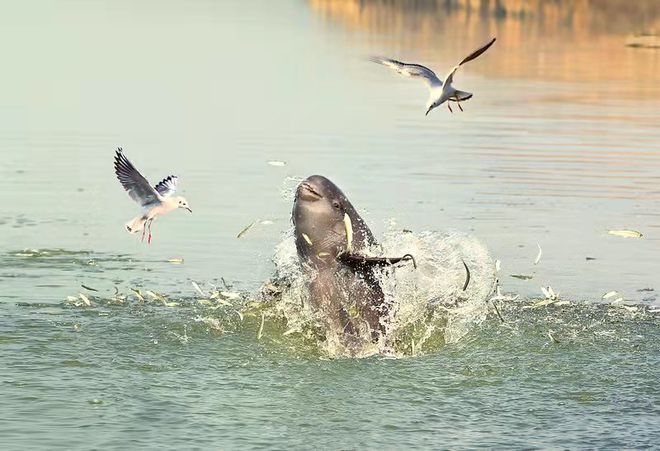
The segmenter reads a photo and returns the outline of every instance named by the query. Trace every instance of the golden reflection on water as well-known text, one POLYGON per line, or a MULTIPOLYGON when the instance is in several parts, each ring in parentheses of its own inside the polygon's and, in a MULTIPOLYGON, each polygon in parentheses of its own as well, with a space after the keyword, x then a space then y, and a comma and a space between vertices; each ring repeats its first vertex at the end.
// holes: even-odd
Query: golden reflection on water
MULTIPOLYGON (((494 35, 498 40, 488 54, 468 66, 461 76, 480 75, 468 83, 488 105, 473 130, 454 129, 451 136, 458 136, 454 144, 443 134, 436 137, 444 143, 444 165, 450 164, 449 149, 457 145, 453 170, 440 176, 436 171, 414 171, 413 175, 429 178, 450 178, 471 170, 470 182, 479 192, 500 200, 508 196, 538 196, 655 201, 660 199, 657 182, 660 171, 660 108, 660 49, 634 48, 625 45, 632 34, 640 33, 660 33, 660 1, 588 0, 425 0, 409 1, 387 0, 309 0, 309 5, 322 26, 339 31, 359 55, 380 53, 403 60, 428 65, 442 74, 470 51, 494 35)), ((417 118, 401 114, 396 125, 407 132, 408 144, 440 132, 417 118)), ((649 212, 654 207, 647 205, 639 208, 649 212)), ((395 81, 387 79, 388 86, 395 86, 395 81)), ((380 83, 374 76, 370 83, 380 83)), ((420 102, 425 98, 420 88, 420 102)))
POLYGON ((613 95, 633 99, 660 98, 660 49, 645 49, 626 47, 626 41, 630 34, 660 32, 660 0, 603 0, 599 1, 579 0, 550 1, 540 0, 431 0, 425 1, 309 0, 310 7, 323 20, 341 24, 351 31, 368 33, 372 48, 391 52, 394 57, 416 59, 420 62, 443 67, 492 36, 498 37, 496 58, 484 58, 470 69, 490 77, 519 78, 589 83, 578 101, 587 101, 613 95), (598 83, 608 84, 605 91, 598 83))

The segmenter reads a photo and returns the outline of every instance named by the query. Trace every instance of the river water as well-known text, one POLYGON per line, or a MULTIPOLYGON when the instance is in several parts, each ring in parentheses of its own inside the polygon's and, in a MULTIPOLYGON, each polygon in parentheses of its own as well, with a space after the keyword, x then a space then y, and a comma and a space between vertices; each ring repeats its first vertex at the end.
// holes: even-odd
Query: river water
POLYGON ((660 28, 658 6, 644 0, 623 12, 610 0, 597 10, 587 2, 500 2, 504 10, 478 9, 475 2, 383 2, 323 1, 127 2, 50 0, 6 3, 0 6, 0 48, 3 58, 0 124, 0 436, 6 449, 248 448, 458 448, 485 447, 640 448, 657 446, 659 413, 660 267, 660 50, 625 47, 628 34, 660 28), (259 314, 239 316, 238 302, 253 302, 262 283, 275 272, 276 249, 290 229, 291 191, 299 180, 316 172, 328 176, 344 190, 378 237, 404 228, 417 233, 465 233, 481 241, 501 267, 497 275, 504 297, 455 342, 362 358, 332 358, 299 336, 272 324, 260 329, 259 314), (154 223, 151 246, 126 233, 122 226, 137 210, 116 181, 111 163, 118 145, 152 182, 175 172, 194 212, 177 211, 154 223), (438 108, 425 117, 426 88, 367 61, 373 53, 426 64, 442 73, 491 36, 499 39, 485 55, 461 68, 454 81, 459 88, 476 93, 462 112, 438 108), (199 302, 214 290, 228 291, 227 305, 199 302), (551 286, 563 301, 544 305, 541 287, 551 286), (639 230, 641 239, 607 234, 615 229, 639 230))

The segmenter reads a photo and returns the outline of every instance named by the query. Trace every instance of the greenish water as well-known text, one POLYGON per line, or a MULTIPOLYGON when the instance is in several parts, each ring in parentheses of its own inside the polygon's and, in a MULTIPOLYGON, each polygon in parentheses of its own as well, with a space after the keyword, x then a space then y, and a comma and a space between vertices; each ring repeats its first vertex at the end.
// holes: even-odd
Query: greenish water
POLYGON ((515 23, 472 20, 469 24, 441 10, 430 13, 438 32, 428 34, 428 12, 366 5, 358 16, 324 10, 324 2, 168 2, 57 1, 6 3, 0 6, 0 51, 4 54, 0 118, 0 436, 6 449, 249 448, 654 448, 660 440, 659 338, 660 166, 660 53, 618 46, 619 36, 562 25, 559 30, 530 28, 529 45, 515 40, 515 23), (503 323, 489 303, 486 316, 455 343, 422 347, 413 355, 331 359, 311 341, 269 320, 260 335, 260 313, 237 315, 275 270, 275 249, 290 227, 291 191, 297 180, 314 173, 325 174, 341 186, 380 238, 395 218, 397 226, 418 232, 457 230, 475 235, 502 264, 498 275, 503 292, 519 299, 496 301, 503 323), (118 145, 152 181, 175 172, 195 214, 176 212, 154 223, 154 242, 150 246, 125 233, 122 224, 137 212, 112 173, 112 153, 118 145), (462 73, 459 86, 476 93, 461 115, 440 109, 424 118, 425 89, 365 61, 369 54, 380 53, 447 68, 496 29, 497 44, 462 73), (224 305, 202 303, 191 282, 208 292, 215 288, 241 294, 224 305), (603 57, 600 52, 616 55, 620 71, 594 76, 593 69, 603 57), (548 284, 569 304, 536 305, 548 284), (607 235, 608 229, 639 229, 641 240, 607 235), (556 72, 561 59, 571 69, 569 79, 556 72), (257 223, 239 240, 235 235, 256 219, 257 223), (147 289, 165 295, 165 301, 146 294, 147 289), (267 160, 284 160, 285 166, 269 166, 267 160), (535 266, 538 242, 544 254, 535 266), (585 34, 602 45, 581 41, 585 34), (140 288, 144 301, 130 290, 140 288), (88 307, 78 294, 91 298, 88 307))
POLYGON ((133 303, 129 306, 98 306, 86 309, 35 304, 19 305, 4 313, 0 341, 2 351, 3 439, 14 449, 29 445, 38 448, 122 448, 147 447, 185 448, 282 447, 308 448, 437 447, 534 447, 631 448, 654 447, 657 441, 658 395, 657 383, 659 324, 658 316, 595 305, 521 310, 519 306, 504 305, 501 312, 506 322, 491 317, 466 339, 437 353, 402 359, 383 358, 326 360, 304 351, 294 338, 285 343, 280 334, 265 333, 261 340, 255 339, 257 324, 247 318, 239 328, 218 312, 214 316, 227 323, 224 333, 194 319, 204 314, 191 304, 176 309, 154 304, 133 303), (560 343, 551 343, 546 333, 550 327, 560 343))

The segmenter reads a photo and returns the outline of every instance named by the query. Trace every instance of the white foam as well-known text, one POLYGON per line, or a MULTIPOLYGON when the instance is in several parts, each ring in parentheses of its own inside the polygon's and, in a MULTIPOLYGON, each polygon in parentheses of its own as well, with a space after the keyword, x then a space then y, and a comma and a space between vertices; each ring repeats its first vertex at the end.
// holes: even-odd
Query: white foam
MULTIPOLYGON (((342 331, 326 331, 324 343, 318 343, 329 356, 366 356, 378 353, 399 356, 415 354, 459 341, 484 320, 487 314, 487 300, 493 291, 496 279, 494 262, 485 246, 474 237, 458 232, 431 232, 413 233, 397 231, 393 223, 379 246, 368 251, 369 255, 395 257, 410 253, 414 256, 418 266, 415 270, 411 263, 402 263, 377 274, 387 301, 391 305, 390 316, 385 336, 376 344, 371 344, 366 334, 357 350, 355 343, 349 349, 342 339, 342 331), (471 276, 467 289, 463 291, 467 275, 463 262, 469 267, 471 276)), ((276 275, 279 280, 286 282, 281 297, 275 304, 276 313, 286 318, 288 328, 302 330, 313 326, 318 322, 309 306, 307 284, 309 277, 303 273, 295 247, 293 233, 289 232, 275 250, 274 262, 277 270, 276 275)))

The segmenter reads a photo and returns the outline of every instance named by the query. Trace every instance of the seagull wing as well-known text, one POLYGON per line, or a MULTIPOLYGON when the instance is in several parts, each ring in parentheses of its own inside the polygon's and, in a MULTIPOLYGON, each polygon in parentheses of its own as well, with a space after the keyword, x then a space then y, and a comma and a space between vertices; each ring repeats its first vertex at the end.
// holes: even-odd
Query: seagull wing
POLYGON ((178 184, 178 177, 174 175, 170 175, 164 179, 160 182, 154 187, 155 191, 163 197, 169 197, 173 195, 177 188, 178 184))
POLYGON ((496 38, 494 38, 486 44, 480 48, 476 50, 462 60, 458 65, 459 66, 460 66, 466 63, 475 59, 485 52, 496 40, 496 38))
POLYGON ((476 50, 466 57, 456 66, 448 73, 445 79, 444 84, 451 84, 453 81, 453 77, 458 68, 462 65, 466 63, 475 59, 485 52, 496 40, 496 38, 494 38, 483 46, 476 50))
POLYGON ((155 203, 160 202, 159 195, 144 177, 132 164, 125 156, 121 148, 116 151, 114 166, 116 175, 119 181, 132 199, 142 206, 146 206, 155 203))
POLYGON ((448 86, 452 84, 453 82, 453 77, 455 73, 459 68, 461 66, 455 66, 447 75, 445 78, 444 83, 445 86, 448 86))
POLYGON ((442 82, 438 78, 432 70, 422 65, 406 63, 391 59, 380 57, 373 57, 369 60, 384 65, 394 70, 401 75, 408 77, 417 78, 423 81, 430 87, 442 86, 442 82))

